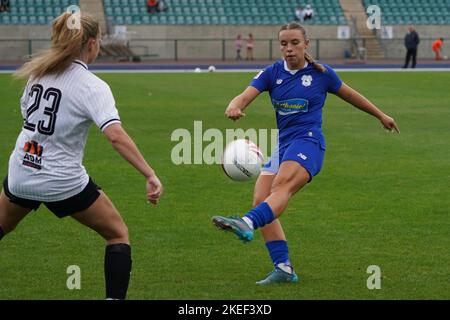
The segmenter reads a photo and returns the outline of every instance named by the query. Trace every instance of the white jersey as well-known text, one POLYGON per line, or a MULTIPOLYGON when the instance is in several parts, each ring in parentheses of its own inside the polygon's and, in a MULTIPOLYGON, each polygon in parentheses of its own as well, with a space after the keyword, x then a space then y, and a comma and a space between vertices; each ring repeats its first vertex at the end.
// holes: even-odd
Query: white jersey
POLYGON ((87 185, 89 178, 82 163, 85 145, 89 128, 93 122, 102 130, 114 123, 121 123, 111 90, 107 84, 89 71, 86 64, 76 59, 69 68, 59 76, 47 75, 36 81, 30 80, 27 84, 20 102, 24 125, 9 160, 8 185, 11 193, 16 196, 27 199, 48 202, 64 200, 81 192, 87 185))

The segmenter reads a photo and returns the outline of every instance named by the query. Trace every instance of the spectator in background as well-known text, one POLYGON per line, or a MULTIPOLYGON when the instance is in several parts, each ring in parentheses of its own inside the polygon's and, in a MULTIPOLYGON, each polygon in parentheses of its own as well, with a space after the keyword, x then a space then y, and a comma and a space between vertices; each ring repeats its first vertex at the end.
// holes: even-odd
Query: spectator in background
POLYGON ((420 40, 418 34, 415 30, 413 26, 409 26, 408 28, 408 32, 405 37, 404 40, 405 46, 407 50, 405 61, 403 68, 407 68, 409 64, 410 59, 412 56, 412 63, 411 68, 415 68, 416 64, 417 50, 420 40))
POLYGON ((435 60, 441 60, 444 58, 441 55, 441 48, 443 44, 444 39, 442 37, 437 40, 433 42, 432 46, 432 50, 435 52, 435 60))
POLYGON ((253 55, 254 40, 252 34, 253 33, 249 33, 248 38, 246 43, 246 47, 247 51, 246 50, 247 55, 246 56, 246 60, 254 60, 253 55))
POLYGON ((242 60, 241 54, 242 42, 241 36, 242 35, 238 34, 236 39, 235 42, 236 56, 236 60, 242 60))
POLYGON ((304 19, 304 11, 303 7, 300 6, 295 9, 295 15, 294 20, 299 21, 301 23, 303 23, 304 19))
POLYGON ((156 13, 158 4, 158 1, 156 0, 148 0, 147 3, 147 9, 148 13, 156 13))
POLYGON ((10 1, 8 0, 0 0, 0 12, 5 12, 9 11, 10 5, 10 1))
POLYGON ((168 7, 165 1, 166 0, 161 0, 157 1, 157 12, 164 12, 168 11, 168 7))
POLYGON ((312 8, 310 4, 308 4, 303 12, 304 15, 303 16, 304 21, 312 19, 314 14, 314 10, 312 8))

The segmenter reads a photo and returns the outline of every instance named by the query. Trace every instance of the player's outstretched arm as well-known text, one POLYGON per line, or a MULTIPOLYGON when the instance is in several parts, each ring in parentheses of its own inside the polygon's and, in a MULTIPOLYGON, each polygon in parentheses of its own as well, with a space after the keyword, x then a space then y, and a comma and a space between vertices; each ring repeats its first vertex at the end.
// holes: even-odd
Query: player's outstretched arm
POLYGON ((162 184, 152 168, 148 164, 138 149, 136 145, 119 123, 115 123, 107 127, 104 132, 114 149, 126 160, 131 164, 143 175, 144 175, 147 181, 147 200, 151 203, 156 205, 163 191, 162 184))
POLYGON ((239 95, 237 96, 231 101, 226 109, 225 114, 227 117, 233 120, 237 120, 245 115, 243 111, 260 93, 255 87, 249 86, 239 95))
POLYGON ((377 118, 381 122, 385 129, 399 133, 401 133, 394 119, 389 116, 385 114, 366 98, 358 92, 349 86, 344 83, 336 93, 337 96, 361 110, 366 112, 377 118))

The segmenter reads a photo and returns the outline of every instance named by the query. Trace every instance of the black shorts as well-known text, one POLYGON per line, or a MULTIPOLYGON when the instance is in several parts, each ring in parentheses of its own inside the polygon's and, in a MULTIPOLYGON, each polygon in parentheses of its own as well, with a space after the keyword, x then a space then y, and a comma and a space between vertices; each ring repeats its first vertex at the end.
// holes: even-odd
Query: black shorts
POLYGON ((99 197, 101 188, 95 184, 90 177, 86 187, 78 194, 67 199, 54 202, 45 202, 26 199, 14 196, 10 191, 8 187, 8 177, 7 175, 3 182, 4 192, 11 202, 25 208, 37 210, 42 203, 54 214, 58 217, 61 218, 71 215, 77 212, 82 211, 90 207, 97 199, 99 197))

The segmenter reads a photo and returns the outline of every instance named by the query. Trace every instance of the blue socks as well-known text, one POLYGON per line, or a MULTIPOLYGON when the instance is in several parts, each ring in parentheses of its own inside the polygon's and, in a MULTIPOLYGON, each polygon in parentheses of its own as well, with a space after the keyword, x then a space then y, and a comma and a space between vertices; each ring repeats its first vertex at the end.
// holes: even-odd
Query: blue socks
MULTIPOLYGON (((266 242, 266 246, 268 250, 274 265, 279 267, 283 270, 292 274, 293 270, 289 259, 288 246, 286 240, 276 240, 272 241, 266 242)), ((254 229, 260 228, 266 225, 271 223, 275 218, 272 210, 266 202, 263 202, 248 212, 244 217, 250 219, 253 224, 254 229)))
POLYGON ((270 207, 266 202, 263 202, 245 214, 245 217, 249 218, 253 223, 254 230, 255 229, 260 228, 267 224, 271 223, 275 218, 271 208, 270 207))
POLYGON ((277 241, 272 241, 266 242, 266 246, 269 252, 269 254, 275 266, 276 266, 281 263, 285 264, 290 265, 287 242, 283 240, 275 240, 277 241))
POLYGON ((4 234, 4 232, 2 228, 1 227, 0 225, 0 240, 3 238, 4 234))

